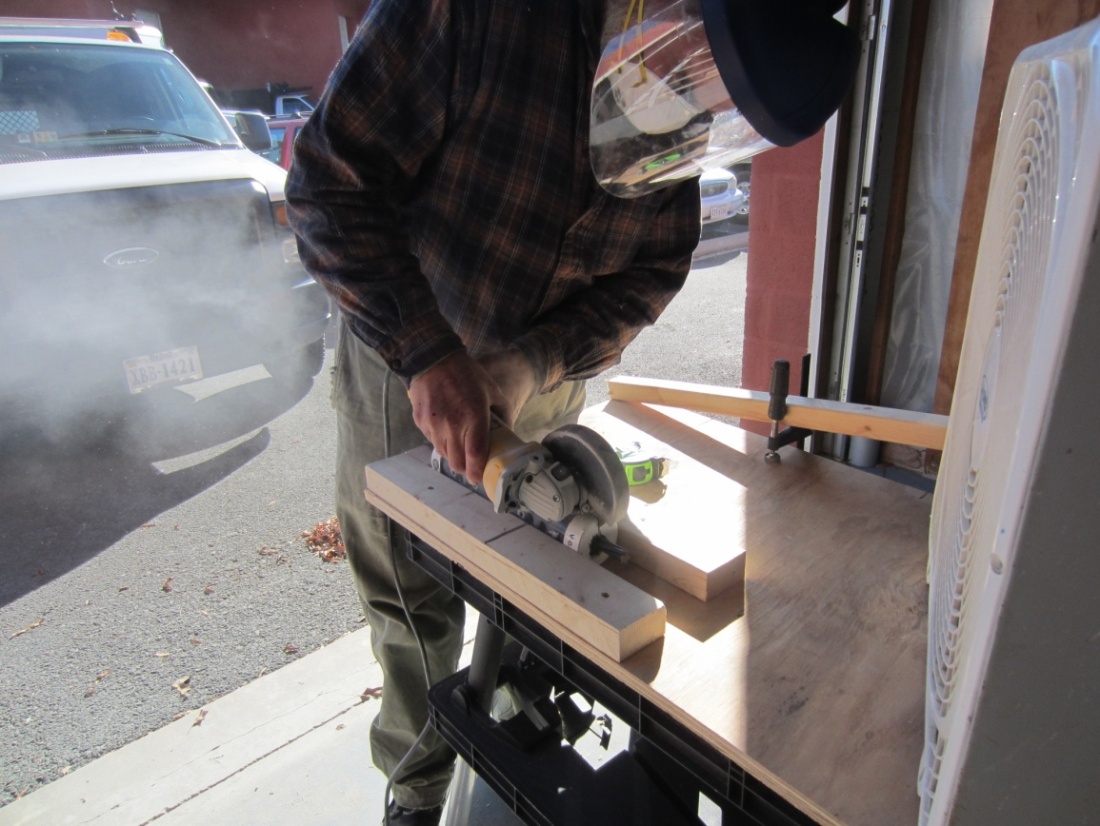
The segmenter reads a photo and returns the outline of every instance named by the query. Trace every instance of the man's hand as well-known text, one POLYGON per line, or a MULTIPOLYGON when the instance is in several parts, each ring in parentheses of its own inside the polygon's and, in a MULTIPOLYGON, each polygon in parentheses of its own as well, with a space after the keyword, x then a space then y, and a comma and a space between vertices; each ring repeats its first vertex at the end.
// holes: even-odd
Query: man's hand
POLYGON ((518 350, 505 350, 475 360, 466 353, 455 353, 414 378, 409 387, 414 422, 453 469, 475 485, 481 482, 488 451, 488 433, 490 425, 490 407, 507 425, 512 426, 521 409, 538 390, 535 373, 526 357, 518 350))
POLYGON ((454 471, 463 474, 471 484, 480 484, 487 457, 491 401, 497 391, 496 383, 479 363, 466 353, 454 353, 412 379, 408 392, 411 403, 414 422, 454 471))

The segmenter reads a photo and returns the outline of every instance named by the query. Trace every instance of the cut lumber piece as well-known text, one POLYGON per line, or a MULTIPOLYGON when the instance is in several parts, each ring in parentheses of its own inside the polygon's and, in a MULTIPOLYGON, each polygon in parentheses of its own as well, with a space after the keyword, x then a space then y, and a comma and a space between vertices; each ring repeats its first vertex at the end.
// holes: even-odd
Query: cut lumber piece
MULTIPOLYGON (((946 434, 947 416, 788 395, 786 425, 938 450, 942 450, 946 434)), ((768 410, 770 395, 765 392, 665 380, 628 377, 617 377, 608 380, 610 397, 615 400, 664 405, 701 412, 769 422, 768 410)))
POLYGON ((495 513, 487 500, 430 468, 430 450, 425 447, 366 466, 366 499, 450 559, 458 563, 570 644, 585 644, 620 662, 664 636, 666 612, 662 602, 513 516, 495 513))
POLYGON ((737 589, 743 591, 746 547, 745 522, 739 518, 747 491, 743 481, 746 472, 765 470, 762 459, 758 462, 720 446, 717 452, 712 439, 682 426, 663 432, 653 426, 658 417, 634 419, 613 417, 595 407, 581 414, 581 423, 593 428, 613 446, 624 448, 636 443, 670 461, 666 477, 631 489, 627 518, 620 522, 617 543, 628 551, 632 563, 704 602, 737 589), (701 455, 713 457, 721 453, 743 462, 747 469, 735 474, 698 459, 701 455))

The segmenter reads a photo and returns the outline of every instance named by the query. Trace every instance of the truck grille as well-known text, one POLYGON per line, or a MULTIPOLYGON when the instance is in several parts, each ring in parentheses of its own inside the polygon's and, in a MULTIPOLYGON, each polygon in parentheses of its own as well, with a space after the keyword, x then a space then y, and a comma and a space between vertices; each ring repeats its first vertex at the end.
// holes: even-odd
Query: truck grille
POLYGON ((123 189, 23 199, 0 203, 0 222, 4 235, 5 264, 0 279, 0 345, 26 351, 48 348, 58 352, 111 354, 114 360, 184 346, 222 343, 255 325, 259 305, 271 292, 288 291, 293 274, 283 261, 265 190, 250 180, 123 189))

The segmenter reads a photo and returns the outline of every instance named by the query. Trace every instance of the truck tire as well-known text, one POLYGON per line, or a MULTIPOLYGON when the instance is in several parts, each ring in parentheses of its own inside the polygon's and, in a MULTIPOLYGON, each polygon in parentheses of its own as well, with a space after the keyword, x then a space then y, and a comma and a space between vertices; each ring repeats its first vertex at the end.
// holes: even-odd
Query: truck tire
POLYGON ((263 365, 272 378, 284 386, 291 388, 299 388, 308 384, 320 371, 324 361, 325 343, 323 337, 299 349, 263 363, 263 365))

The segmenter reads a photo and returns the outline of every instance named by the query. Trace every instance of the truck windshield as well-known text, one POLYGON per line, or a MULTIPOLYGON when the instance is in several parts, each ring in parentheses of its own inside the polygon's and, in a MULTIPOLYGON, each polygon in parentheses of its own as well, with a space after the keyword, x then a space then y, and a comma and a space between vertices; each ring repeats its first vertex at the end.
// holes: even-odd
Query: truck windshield
POLYGON ((167 52, 120 46, 54 42, 0 42, 0 159, 14 161, 126 151, 127 145, 140 152, 216 146, 239 146, 238 140, 195 80, 176 58, 167 52))

